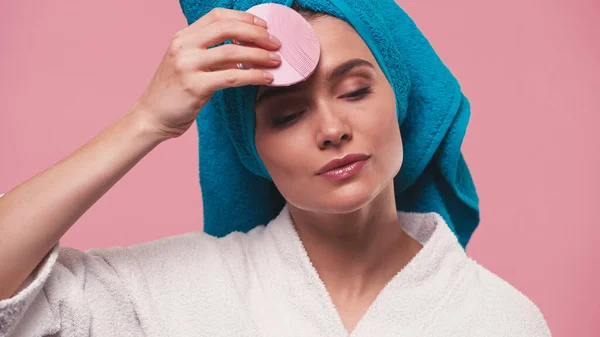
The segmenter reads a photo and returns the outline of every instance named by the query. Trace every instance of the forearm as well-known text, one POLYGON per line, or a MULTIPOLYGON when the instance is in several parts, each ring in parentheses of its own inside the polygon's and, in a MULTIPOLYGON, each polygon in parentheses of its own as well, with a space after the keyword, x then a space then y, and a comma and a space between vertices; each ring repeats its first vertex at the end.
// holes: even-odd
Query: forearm
POLYGON ((136 108, 132 109, 112 123, 93 139, 67 157, 8 192, 0 200, 0 255, 2 262, 0 266, 0 299, 8 298, 12 295, 48 252, 74 223, 101 197, 151 150, 166 139, 152 129, 136 108))

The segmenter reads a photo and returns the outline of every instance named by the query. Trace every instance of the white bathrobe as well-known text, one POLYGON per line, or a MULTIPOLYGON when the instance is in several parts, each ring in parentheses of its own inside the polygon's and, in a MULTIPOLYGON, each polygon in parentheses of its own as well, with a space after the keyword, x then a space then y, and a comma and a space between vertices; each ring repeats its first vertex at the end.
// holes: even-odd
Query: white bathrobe
MULTIPOLYGON (((127 247, 115 247, 104 250, 93 249, 86 252, 55 246, 14 296, 0 302, 0 336, 138 336, 265 336, 339 337, 348 335, 325 287, 313 266, 294 227, 287 206, 268 226, 259 226, 247 234, 233 233, 223 238, 215 238, 201 232, 194 232, 127 247)), ((350 335, 355 337, 412 336, 550 336, 550 332, 541 312, 525 295, 468 257, 443 219, 436 213, 410 213, 399 212, 398 216, 405 231, 424 245, 421 251, 386 285, 350 335)))

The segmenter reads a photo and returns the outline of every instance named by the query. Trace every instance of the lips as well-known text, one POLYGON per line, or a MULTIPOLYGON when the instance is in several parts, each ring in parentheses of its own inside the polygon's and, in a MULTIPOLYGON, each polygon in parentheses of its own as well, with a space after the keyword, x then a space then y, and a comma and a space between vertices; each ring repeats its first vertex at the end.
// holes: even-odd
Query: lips
POLYGON ((357 154, 349 154, 343 157, 338 159, 334 159, 329 162, 317 171, 316 175, 321 175, 330 171, 344 167, 357 162, 367 160, 370 156, 365 154, 361 154, 355 153, 357 154))

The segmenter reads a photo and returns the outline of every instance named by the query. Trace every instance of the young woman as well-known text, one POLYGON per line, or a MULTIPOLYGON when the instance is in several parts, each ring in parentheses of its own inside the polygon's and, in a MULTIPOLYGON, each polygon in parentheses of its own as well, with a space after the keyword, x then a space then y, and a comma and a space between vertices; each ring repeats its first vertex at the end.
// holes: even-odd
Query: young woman
POLYGON ((279 42, 268 34, 264 22, 245 12, 216 8, 176 34, 148 88, 130 110, 82 148, 50 168, 6 193, 0 200, 0 335, 38 336, 348 336, 550 336, 547 326, 538 308, 520 292, 469 258, 444 218, 435 212, 422 213, 397 211, 393 180, 403 165, 403 144, 397 116, 397 95, 367 44, 349 23, 333 16, 295 7, 313 26, 321 45, 321 57, 316 70, 308 80, 283 90, 266 86, 272 79, 268 71, 235 68, 238 62, 274 67, 281 61, 270 52, 279 49, 279 42), (158 145, 187 131, 215 91, 249 85, 258 86, 255 104, 255 149, 286 204, 275 219, 246 233, 235 232, 219 238, 203 233, 189 233, 133 246, 83 252, 58 246, 58 241, 77 219, 143 157, 158 145), (228 39, 254 42, 261 48, 250 48, 232 44, 208 48, 228 39))

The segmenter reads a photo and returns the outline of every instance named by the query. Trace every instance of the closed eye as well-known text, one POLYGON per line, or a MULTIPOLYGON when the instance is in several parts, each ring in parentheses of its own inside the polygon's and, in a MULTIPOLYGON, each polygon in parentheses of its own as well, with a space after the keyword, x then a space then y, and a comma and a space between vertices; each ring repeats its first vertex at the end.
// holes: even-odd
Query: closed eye
POLYGON ((371 86, 367 86, 358 90, 342 95, 341 98, 347 98, 352 101, 356 101, 361 99, 365 97, 373 92, 373 90, 371 86))
MULTIPOLYGON (((340 98, 346 98, 351 101, 357 101, 362 99, 373 92, 372 86, 368 86, 357 90, 340 96, 340 98)), ((292 123, 297 119, 304 113, 306 112, 306 109, 301 111, 279 118, 272 120, 272 125, 275 127, 282 127, 292 123)))
POLYGON ((272 122, 273 126, 278 127, 282 127, 288 124, 289 124, 301 116, 306 110, 302 110, 302 111, 295 113, 291 114, 281 118, 275 119, 272 122))

